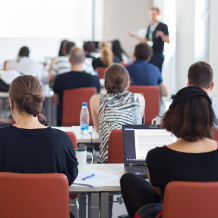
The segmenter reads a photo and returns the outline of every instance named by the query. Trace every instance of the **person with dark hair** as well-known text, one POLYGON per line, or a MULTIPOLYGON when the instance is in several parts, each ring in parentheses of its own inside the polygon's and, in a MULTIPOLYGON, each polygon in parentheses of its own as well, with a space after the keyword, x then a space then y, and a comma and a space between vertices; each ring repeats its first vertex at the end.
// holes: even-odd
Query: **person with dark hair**
POLYGON ((95 44, 95 43, 91 41, 86 41, 88 42, 84 42, 83 47, 85 54, 86 58, 96 59, 95 58, 94 56, 92 56, 92 52, 95 52, 95 47, 96 49, 95 44))
POLYGON ((218 119, 218 97, 214 97, 214 96, 210 94, 214 86, 213 77, 213 70, 211 66, 208 63, 200 61, 196 63, 192 65, 191 65, 188 71, 188 86, 193 86, 198 87, 204 90, 209 96, 212 102, 212 106, 216 116, 218 119))
POLYGON ((113 64, 106 70, 105 75, 105 87, 108 93, 104 95, 95 95, 91 98, 90 103, 91 112, 95 128, 95 130, 99 133, 100 139, 100 151, 98 159, 98 163, 106 163, 108 159, 108 147, 110 132, 115 129, 122 129, 122 125, 131 124, 137 125, 142 123, 142 118, 144 114, 145 102, 144 97, 139 94, 134 94, 127 91, 130 81, 128 71, 122 65, 118 64, 113 64))
POLYGON ((47 76, 43 68, 43 65, 29 58, 30 51, 28 47, 26 46, 22 46, 24 47, 21 47, 18 53, 17 60, 15 61, 11 61, 6 64, 6 70, 8 71, 15 70, 19 72, 20 74, 25 75, 32 75, 38 77, 39 81, 43 83, 47 83, 48 81, 47 76))
POLYGON ((148 63, 151 57, 152 53, 152 48, 146 43, 140 43, 135 47, 135 51, 133 55, 135 59, 134 63, 125 67, 128 71, 131 79, 132 84, 130 85, 137 85, 148 86, 152 85, 155 86, 159 86, 161 96, 167 96, 168 94, 167 88, 164 83, 159 69, 155 66, 149 63, 148 63))
POLYGON ((100 89, 100 83, 98 77, 87 73, 83 70, 83 63, 85 59, 85 55, 83 49, 77 48, 79 47, 75 47, 71 49, 69 56, 69 60, 71 64, 71 71, 57 76, 55 80, 53 88, 54 94, 53 99, 53 103, 58 106, 57 109, 57 120, 58 126, 62 126, 62 110, 63 92, 66 90, 79 88, 90 87, 95 87, 99 93, 100 89))
POLYGON ((122 48, 119 40, 114 40, 112 43, 112 51, 115 56, 119 58, 121 62, 128 63, 128 56, 124 50, 122 48))
POLYGON ((42 88, 40 82, 34 76, 24 75, 16 78, 11 84, 9 91, 10 108, 11 108, 12 115, 16 123, 14 125, 3 128, 0 129, 0 172, 27 173, 62 173, 66 175, 69 182, 69 186, 73 183, 77 176, 78 172, 77 165, 78 165, 72 142, 66 133, 62 132, 62 131, 45 126, 45 119, 41 113, 43 108, 43 104, 44 98, 42 94, 42 88))
POLYGON ((213 124, 217 122, 212 106, 212 103, 206 92, 199 87, 186 87, 177 92, 169 109, 164 115, 160 126, 175 135, 178 139, 175 143, 161 147, 158 147, 149 151, 146 159, 148 176, 149 182, 133 174, 126 174, 122 176, 120 181, 122 194, 130 218, 134 218, 135 215, 140 208, 146 205, 154 206, 163 202, 165 188, 168 183, 175 181, 204 182, 213 182, 218 181, 218 145, 216 141, 208 139, 212 137, 212 132, 213 124))
POLYGON ((60 46, 60 48, 58 54, 59 58, 61 56, 65 56, 66 54, 65 48, 66 44, 68 41, 69 40, 62 40, 60 46))
POLYGON ((169 33, 167 25, 161 22, 160 21, 160 9, 156 7, 152 7, 149 11, 149 15, 151 23, 148 28, 147 31, 145 38, 140 38, 137 34, 133 32, 129 32, 129 35, 136 38, 141 42, 148 43, 153 49, 153 53, 151 58, 149 62, 159 68, 160 72, 162 72, 162 67, 164 59, 163 50, 164 52, 164 44, 165 42, 170 43, 169 37, 169 33))
POLYGON ((71 49, 71 48, 75 46, 75 43, 71 41, 67 41, 66 43, 65 41, 65 46, 63 46, 63 54, 65 54, 64 56, 60 56, 54 59, 54 61, 52 63, 50 74, 50 82, 52 83, 57 75, 65 73, 70 71, 71 70, 71 66, 69 61, 69 57, 68 56, 71 49))

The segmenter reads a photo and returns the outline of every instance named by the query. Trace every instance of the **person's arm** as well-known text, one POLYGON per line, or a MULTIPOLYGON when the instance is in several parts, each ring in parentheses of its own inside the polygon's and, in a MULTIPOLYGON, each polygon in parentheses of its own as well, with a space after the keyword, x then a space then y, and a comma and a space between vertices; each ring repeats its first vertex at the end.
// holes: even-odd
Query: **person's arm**
POLYGON ((164 43, 165 42, 170 43, 169 36, 170 35, 166 35, 161 31, 157 31, 155 35, 155 39, 156 38, 160 37, 164 43))
POLYGON ((147 43, 148 40, 146 38, 142 38, 140 37, 135 33, 131 31, 127 33, 129 34, 127 35, 129 35, 137 39, 141 42, 143 43, 147 43))
POLYGON ((144 117, 145 105, 145 100, 143 96, 143 94, 137 94, 139 93, 136 94, 139 100, 141 110, 142 114, 142 117, 144 117))
POLYGON ((54 105, 59 106, 60 103, 59 98, 59 94, 54 93, 53 98, 53 103, 54 105))
POLYGON ((94 95, 90 100, 90 106, 91 114, 93 121, 96 132, 99 133, 99 126, 98 117, 100 105, 100 95, 94 95))
POLYGON ((167 97, 168 95, 168 91, 166 85, 162 82, 157 86, 159 86, 160 94, 161 98, 163 96, 167 97))
POLYGON ((159 195, 160 195, 160 187, 156 187, 151 184, 151 181, 149 171, 147 167, 147 172, 149 183, 153 190, 159 195))

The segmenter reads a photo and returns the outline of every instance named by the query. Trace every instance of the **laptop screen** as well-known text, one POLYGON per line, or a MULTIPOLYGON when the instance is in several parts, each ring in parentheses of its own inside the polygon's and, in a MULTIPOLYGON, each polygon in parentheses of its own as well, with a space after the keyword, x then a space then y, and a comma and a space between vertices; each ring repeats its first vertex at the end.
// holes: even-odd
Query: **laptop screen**
POLYGON ((166 129, 161 129, 157 126, 150 126, 146 125, 136 126, 126 125, 128 126, 123 126, 123 135, 124 157, 124 163, 134 162, 139 163, 145 163, 145 161, 148 151, 154 148, 159 147, 170 144, 176 141, 177 140, 175 136, 171 133, 165 130, 166 129))

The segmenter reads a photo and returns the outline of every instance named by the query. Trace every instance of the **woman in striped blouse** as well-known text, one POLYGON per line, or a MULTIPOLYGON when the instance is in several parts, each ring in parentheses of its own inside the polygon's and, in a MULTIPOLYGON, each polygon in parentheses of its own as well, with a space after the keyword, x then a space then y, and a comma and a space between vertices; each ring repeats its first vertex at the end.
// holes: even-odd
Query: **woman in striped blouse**
POLYGON ((98 159, 98 163, 106 163, 108 159, 108 151, 109 137, 112 130, 118 130, 122 128, 122 125, 132 124, 133 125, 138 125, 142 124, 142 120, 144 112, 145 105, 145 101, 143 96, 139 94, 134 94, 127 91, 130 83, 130 80, 128 72, 125 67, 124 67, 119 64, 113 64, 106 70, 105 75, 105 87, 108 93, 104 95, 96 95, 91 98, 90 102, 91 112, 94 124, 96 130, 99 134, 100 140, 100 151, 98 159))

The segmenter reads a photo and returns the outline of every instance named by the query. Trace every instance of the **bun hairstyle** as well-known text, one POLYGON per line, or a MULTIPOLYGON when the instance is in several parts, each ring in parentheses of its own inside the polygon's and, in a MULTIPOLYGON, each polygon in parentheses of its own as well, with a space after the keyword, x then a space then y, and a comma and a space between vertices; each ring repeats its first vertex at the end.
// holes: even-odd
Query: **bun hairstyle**
POLYGON ((114 94, 123 93, 126 89, 127 86, 130 81, 129 74, 125 67, 119 64, 113 64, 106 70, 105 75, 105 87, 107 91, 108 94, 114 94))
POLYGON ((45 124, 46 120, 42 113, 44 98, 42 94, 42 89, 41 85, 39 81, 36 77, 29 75, 23 75, 25 76, 20 76, 13 80, 10 86, 9 91, 9 96, 11 99, 12 103, 12 107, 13 109, 13 104, 15 104, 17 109, 20 114, 25 113, 27 113, 34 116, 34 117, 38 117, 40 123, 45 124))

